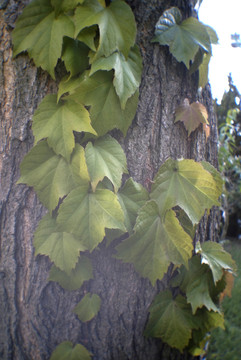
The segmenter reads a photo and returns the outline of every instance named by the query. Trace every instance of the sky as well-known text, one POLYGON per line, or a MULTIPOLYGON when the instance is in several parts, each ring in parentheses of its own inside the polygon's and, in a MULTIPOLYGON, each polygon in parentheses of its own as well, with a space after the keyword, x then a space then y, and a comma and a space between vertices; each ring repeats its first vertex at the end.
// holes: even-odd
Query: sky
POLYGON ((231 45, 231 34, 237 33, 241 35, 241 0, 203 0, 198 13, 199 15, 199 20, 205 24, 211 26, 217 33, 219 40, 219 45, 212 45, 213 52, 213 56, 210 63, 209 70, 209 80, 211 84, 213 99, 217 98, 219 103, 225 90, 228 90, 228 76, 231 72, 234 84, 241 93, 241 48, 233 48, 231 45))

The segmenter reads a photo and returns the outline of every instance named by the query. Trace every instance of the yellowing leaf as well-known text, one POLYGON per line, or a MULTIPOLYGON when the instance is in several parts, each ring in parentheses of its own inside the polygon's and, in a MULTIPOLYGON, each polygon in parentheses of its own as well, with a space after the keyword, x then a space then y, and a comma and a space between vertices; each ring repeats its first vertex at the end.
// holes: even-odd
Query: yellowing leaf
POLYGON ((82 255, 80 255, 78 262, 75 268, 73 269, 68 273, 65 273, 67 272, 61 270, 54 265, 52 267, 50 271, 48 281, 53 281, 57 282, 65 289, 70 291, 79 289, 85 281, 87 281, 91 279, 93 279, 93 275, 92 266, 90 260, 86 256, 82 255))
POLYGON ((124 111, 121 107, 120 101, 113 85, 113 72, 99 71, 90 77, 89 77, 87 72, 81 77, 78 85, 78 79, 68 84, 62 84, 62 93, 67 91, 71 94, 68 98, 76 101, 90 107, 90 114, 92 126, 100 136, 105 134, 109 131, 116 128, 121 130, 124 135, 125 135, 135 115, 138 102, 138 91, 127 101, 124 111))
POLYGON ((108 57, 102 57, 100 58, 92 64, 90 75, 94 74, 97 70, 109 70, 114 69, 115 73, 114 80, 113 82, 115 87, 116 92, 120 99, 122 109, 124 109, 127 101, 136 92, 139 87, 141 79, 142 67, 142 62, 139 50, 136 45, 130 52, 127 59, 120 53, 116 52, 112 54, 108 57))
POLYGON ((174 300, 170 291, 164 291, 156 296, 150 308, 150 316, 145 331, 145 335, 160 338, 170 346, 178 349, 181 351, 187 346, 192 334, 192 330, 198 328, 198 322, 192 314, 191 307, 186 301, 184 297, 179 294, 174 300))
POLYGON ((194 224, 198 223, 204 214, 205 210, 210 208, 215 205, 219 205, 218 199, 220 195, 214 177, 199 164, 193 160, 176 160, 168 159, 160 168, 154 180, 150 197, 158 203, 159 208, 162 213, 171 208, 179 206, 184 210, 192 222, 194 224))
POLYGON ((64 341, 59 345, 57 347, 52 354, 50 358, 50 360, 91 360, 91 355, 92 355, 83 345, 79 344, 75 345, 75 347, 72 347, 72 343, 68 341, 64 341))
POLYGON ((76 237, 69 233, 63 232, 59 229, 57 225, 55 220, 48 214, 42 218, 39 224, 35 233, 34 238, 35 255, 40 254, 49 256, 50 260, 54 262, 57 267, 69 274, 71 270, 75 267, 79 256, 80 251, 85 251, 86 249, 76 237))
POLYGON ((86 162, 90 176, 92 185, 93 191, 95 191, 97 184, 101 181, 106 177, 111 181, 116 192, 120 186, 123 173, 127 173, 127 166, 125 154, 123 150, 119 144, 115 139, 108 135, 96 140, 93 144, 90 142, 86 145, 85 152, 86 162))
POLYGON ((90 0, 84 3, 83 5, 76 9, 75 16, 75 24, 76 28, 75 35, 76 37, 82 29, 94 25, 98 25, 100 34, 99 44, 95 58, 103 56, 107 57, 117 50, 123 53, 125 57, 127 57, 130 49, 135 43, 136 31, 134 16, 130 8, 125 2, 118 0, 112 2, 108 7, 104 7, 96 0, 90 0))
POLYGON ((35 142, 47 137, 47 141, 50 147, 52 147, 56 154, 59 154, 69 160, 72 152, 75 145, 75 141, 73 131, 83 132, 82 131, 96 134, 90 123, 89 113, 84 107, 84 106, 73 101, 69 101, 57 103, 57 95, 47 95, 40 104, 33 117, 33 131, 35 138, 35 142))
POLYGON ((105 228, 126 230, 124 224, 124 216, 116 195, 111 191, 104 189, 96 189, 95 194, 89 191, 88 185, 83 185, 71 191, 69 195, 65 199, 59 209, 59 214, 57 218, 57 222, 64 231, 68 231, 79 237, 82 245, 91 251, 102 241, 105 235, 105 228))
POLYGON ((78 315, 79 319, 84 322, 90 321, 92 318, 96 316, 99 311, 101 303, 101 301, 100 297, 96 294, 92 294, 88 293, 83 298, 77 305, 74 309, 74 313, 78 315))
POLYGON ((24 51, 28 51, 29 55, 34 61, 36 65, 49 72, 53 79, 55 79, 54 69, 58 60, 61 56, 63 36, 74 37, 74 25, 71 19, 67 15, 62 14, 57 17, 55 17, 54 9, 52 8, 50 0, 34 0, 27 6, 17 20, 16 26, 12 34, 14 47, 14 56, 15 56, 24 51))
POLYGON ((30 152, 25 157, 20 166, 21 172, 21 176, 17 183, 23 183, 33 187, 43 205, 51 211, 55 209, 59 202, 59 199, 62 198, 70 192, 74 185, 69 165, 62 157, 56 155, 49 147, 46 140, 44 140, 32 148, 30 152))
POLYGON ((133 263, 135 268, 143 277, 147 277, 151 282, 154 285, 157 279, 161 280, 167 271, 170 264, 178 265, 185 264, 187 267, 188 260, 191 256, 193 247, 192 240, 180 225, 173 211, 171 210, 166 213, 164 217, 160 216, 157 204, 153 201, 149 201, 140 209, 134 230, 135 230, 134 234, 117 246, 117 258, 127 262, 133 263))
POLYGON ((220 298, 219 299, 221 303, 226 295, 227 296, 231 297, 233 287, 234 283, 234 278, 233 274, 227 271, 224 271, 224 275, 226 284, 224 291, 220 294, 220 298))
POLYGON ((188 132, 188 136, 195 130, 199 127, 200 123, 207 124, 208 124, 208 114, 206 108, 201 103, 197 102, 195 102, 190 105, 188 99, 184 99, 183 105, 179 106, 176 110, 175 117, 175 123, 178 121, 182 121, 185 127, 188 132))

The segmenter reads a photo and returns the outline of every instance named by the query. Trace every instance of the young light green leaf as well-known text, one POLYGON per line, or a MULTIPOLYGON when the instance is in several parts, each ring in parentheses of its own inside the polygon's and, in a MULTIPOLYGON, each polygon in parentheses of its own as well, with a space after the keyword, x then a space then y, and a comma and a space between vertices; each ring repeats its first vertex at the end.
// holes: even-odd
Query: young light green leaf
POLYGON ((77 305, 73 310, 75 314, 77 314, 80 321, 85 322, 89 321, 94 317, 96 316, 99 311, 101 305, 101 301, 100 297, 96 294, 93 294, 87 293, 77 305))
POLYGON ((205 209, 209 209, 215 205, 219 205, 218 199, 220 195, 217 189, 216 183, 212 175, 202 167, 202 165, 192 160, 176 160, 168 159, 160 168, 155 178, 150 197, 157 202, 161 213, 163 213, 168 209, 179 206, 186 212, 193 224, 198 223, 203 215, 204 215, 205 209))
POLYGON ((100 136, 115 128, 120 129, 124 135, 125 135, 135 115, 138 102, 138 91, 127 101, 125 109, 121 109, 121 105, 113 84, 113 72, 99 71, 90 77, 89 77, 87 72, 81 79, 80 77, 79 87, 76 86, 77 81, 70 83, 71 86, 65 85, 65 89, 61 90, 65 92, 66 90, 73 94, 68 97, 87 106, 90 106, 90 114, 92 125, 98 134, 100 136), (73 91, 70 91, 72 87, 73 91))
POLYGON ((17 20, 16 26, 12 34, 14 47, 14 56, 15 56, 24 51, 28 51, 29 55, 34 61, 36 65, 49 72, 53 79, 55 79, 54 69, 58 60, 61 56, 63 36, 74 37, 74 25, 71 19, 67 15, 62 14, 55 18, 55 12, 51 5, 50 0, 34 0, 27 6, 17 20))
POLYGON ((25 157, 20 166, 21 172, 21 176, 17 183, 23 183, 33 187, 43 205, 51 211, 55 209, 58 204, 60 198, 62 198, 70 192, 74 185, 68 163, 61 157, 56 155, 49 147, 46 140, 44 140, 32 148, 30 152, 25 157))
POLYGON ((97 184, 101 181, 106 177, 111 181, 116 192, 120 188, 123 173, 128 173, 126 159, 125 154, 122 148, 116 140, 109 135, 105 135, 107 136, 98 139, 93 143, 89 142, 85 148, 85 152, 86 162, 90 176, 93 191, 95 191, 97 184))
POLYGON ((130 50, 127 60, 120 52, 116 52, 107 57, 101 57, 96 61, 92 63, 90 75, 94 74, 97 70, 109 70, 114 69, 115 74, 113 83, 115 87, 116 92, 120 99, 121 104, 121 108, 124 109, 127 101, 137 90, 139 87, 141 79, 142 67, 142 63, 141 56, 139 50, 137 46, 136 46, 130 50))
POLYGON ((130 235, 133 231, 139 209, 149 200, 149 195, 146 189, 140 184, 136 182, 130 177, 126 182, 124 186, 120 189, 117 195, 125 216, 125 225, 127 230, 130 235))
POLYGON ((88 184, 90 181, 90 179, 86 162, 85 157, 85 152, 84 148, 80 145, 76 143, 71 159, 70 167, 72 175, 74 181, 77 185, 88 184))
POLYGON ((160 338, 170 346, 178 349, 181 351, 187 346, 192 334, 192 330, 198 328, 198 323, 192 314, 191 307, 183 296, 179 295, 173 300, 171 292, 168 290, 163 292, 162 292, 156 296, 150 308, 150 315, 148 323, 145 330, 145 335, 148 336, 160 338))
POLYGON ((75 14, 75 28, 76 26, 75 36, 77 36, 82 29, 94 25, 98 25, 100 34, 99 44, 95 58, 103 56, 107 57, 117 50, 123 53, 126 58, 131 47, 134 46, 136 34, 136 26, 134 16, 129 6, 125 2, 118 0, 112 2, 108 7, 104 7, 96 0, 90 0, 78 8, 77 7, 75 14))
POLYGON ((63 271, 70 274, 71 270, 75 267, 79 256, 80 251, 85 251, 86 249, 80 241, 73 235, 69 233, 63 232, 60 230, 56 223, 56 220, 47 214, 40 221, 34 236, 35 255, 40 254, 49 256, 50 260, 53 261, 56 266, 63 271))
POLYGON ((52 354, 50 358, 50 360, 91 360, 92 356, 90 355, 92 355, 83 345, 79 344, 75 345, 75 347, 73 347, 71 342, 67 341, 63 341, 60 345, 59 344, 52 354))
POLYGON ((210 268, 212 272, 214 282, 217 283, 217 281, 221 279, 223 275, 223 271, 226 270, 231 271, 231 272, 236 270, 236 266, 234 261, 229 253, 228 253, 223 249, 222 245, 215 242, 209 241, 202 243, 201 245, 199 241, 196 245, 196 253, 200 254, 201 256, 201 261, 203 264, 207 264, 210 268))
POLYGON ((63 229, 77 235, 84 247, 91 251, 102 241, 105 235, 105 228, 111 228, 125 230, 123 213, 117 197, 113 192, 105 189, 96 189, 95 193, 90 192, 87 185, 83 185, 70 192, 60 207, 57 221, 63 229))
POLYGON ((171 210, 166 212, 165 216, 161 218, 157 204, 153 201, 148 201, 140 210, 136 222, 135 229, 134 227, 135 233, 130 237, 117 246, 117 258, 130 263, 134 264, 135 269, 144 277, 148 277, 151 282, 154 285, 157 279, 161 280, 167 271, 170 264, 172 263, 178 266, 182 264, 188 266, 188 260, 191 256, 193 247, 192 240, 187 233, 183 230, 175 216, 175 213, 171 210))
POLYGON ((211 53, 211 42, 209 34, 206 26, 197 20, 196 18, 190 17, 185 20, 181 23, 181 14, 179 8, 170 8, 164 12, 158 21, 156 25, 155 36, 152 42, 158 42, 162 45, 168 45, 171 53, 179 62, 183 62, 189 69, 189 64, 194 58, 200 47, 207 52, 211 53))
POLYGON ((178 121, 182 121, 185 127, 188 132, 188 136, 199 127, 200 124, 203 123, 209 124, 208 121, 208 114, 206 109, 205 106, 198 102, 193 102, 195 103, 189 104, 189 99, 184 99, 184 100, 183 104, 179 106, 176 110, 175 115, 175 123, 178 121))
POLYGON ((88 57, 89 49, 85 44, 77 40, 66 37, 65 37, 63 42, 63 46, 62 59, 64 61, 66 69, 70 74, 71 78, 72 77, 80 73, 81 73, 87 69, 89 65, 88 57))
POLYGON ((47 138, 47 141, 50 147, 52 147, 56 154, 60 154, 69 161, 72 152, 75 145, 75 143, 73 131, 83 132, 89 132, 93 134, 97 134, 90 124, 90 119, 88 111, 84 107, 84 106, 73 101, 68 101, 57 103, 57 96, 52 94, 46 96, 40 104, 34 115, 32 128, 35 138, 35 143, 44 138, 47 138))
POLYGON ((201 161, 202 167, 210 173, 215 181, 217 191, 220 197, 223 191, 223 184, 224 182, 222 176, 213 165, 212 166, 209 162, 203 161, 201 161))
POLYGON ((91 261, 86 256, 82 255, 80 255, 78 262, 75 268, 71 270, 70 274, 65 272, 61 270, 54 265, 52 267, 50 271, 48 281, 53 281, 57 282, 65 289, 70 291, 79 289, 85 281, 87 281, 91 279, 93 279, 93 274, 91 261))

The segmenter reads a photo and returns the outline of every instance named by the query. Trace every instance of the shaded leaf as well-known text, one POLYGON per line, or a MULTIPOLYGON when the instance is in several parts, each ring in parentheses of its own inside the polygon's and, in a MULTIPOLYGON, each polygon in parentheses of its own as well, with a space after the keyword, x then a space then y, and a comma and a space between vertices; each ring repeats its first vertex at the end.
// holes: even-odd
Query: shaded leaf
POLYGON ((162 214, 166 210, 174 207, 179 206, 186 212, 193 224, 198 223, 204 214, 205 210, 210 208, 215 205, 219 205, 218 199, 220 195, 217 190, 217 186, 215 181, 211 174, 203 168, 201 164, 196 162, 193 160, 176 160, 168 159, 160 168, 154 179, 154 182, 150 196, 153 199, 157 202, 162 214))
POLYGON ((116 195, 111 191, 103 189, 96 189, 95 194, 89 191, 88 185, 83 185, 70 192, 60 207, 57 221, 63 229, 77 235, 80 239, 82 245, 91 251, 102 241, 105 235, 105 228, 109 228, 120 229, 124 231, 126 230, 124 226, 124 216, 116 195))
POLYGON ((194 239, 195 234, 197 226, 198 225, 193 225, 193 224, 190 219, 185 212, 185 211, 179 208, 180 209, 175 209, 175 212, 178 220, 186 233, 193 239, 194 239))
POLYGON ((85 150, 86 163, 88 168, 88 171, 90 175, 93 191, 95 191, 97 184, 101 181, 106 177, 111 181, 116 192, 120 186, 123 173, 128 173, 126 159, 125 154, 122 148, 118 142, 113 138, 109 135, 96 140, 94 143, 89 142, 86 147, 85 150))
POLYGON ((174 7, 169 9, 165 11, 158 21, 156 25, 155 36, 152 42, 158 42, 162 45, 168 45, 171 53, 179 62, 183 62, 188 69, 190 61, 194 60, 195 56, 198 51, 200 47, 207 52, 211 52, 211 42, 207 27, 197 20, 196 18, 190 17, 181 22, 181 13, 179 9, 174 7))
POLYGON ((205 106, 198 102, 193 102, 195 103, 189 104, 189 99, 185 99, 182 105, 177 108, 175 114, 175 123, 178 121, 182 121, 185 127, 188 132, 188 137, 195 130, 199 127, 200 123, 208 124, 208 114, 206 109, 205 106))
POLYGON ((222 245, 215 242, 209 241, 207 241, 202 244, 201 245, 199 241, 196 245, 196 253, 199 253, 201 256, 201 262, 208 265, 210 268, 212 272, 213 278, 215 283, 222 278, 224 269, 225 270, 230 271, 235 271, 236 267, 235 263, 230 254, 223 249, 222 245))
POLYGON ((91 320, 92 318, 96 316, 99 311, 101 305, 101 301, 100 297, 96 294, 93 294, 87 293, 77 305, 74 309, 74 313, 78 315, 78 317, 82 322, 86 322, 91 320))
POLYGON ((179 294, 174 300, 170 291, 164 291, 156 296, 150 308, 150 316, 145 331, 145 335, 160 338, 170 346, 178 349, 181 351, 187 346, 192 334, 192 330, 198 328, 198 323, 192 313, 190 305, 186 303, 186 299, 179 294))
POLYGON ((63 62, 64 61, 66 69, 70 74, 72 76, 74 76, 80 73, 81 73, 87 69, 89 65, 88 56, 89 48, 83 43, 77 40, 72 39, 67 37, 64 38, 62 57, 63 62))
POLYGON ((69 101, 57 103, 57 96, 52 94, 53 95, 47 95, 40 104, 34 115, 32 128, 35 138, 35 143, 44 138, 47 138, 47 141, 50 147, 52 147, 56 154, 59 154, 69 160, 72 152, 75 145, 75 141, 73 131, 82 132, 82 131, 96 134, 90 123, 90 119, 88 111, 84 107, 84 106, 73 101, 69 101))
POLYGON ((30 152, 25 157, 20 166, 21 172, 21 176, 17 183, 23 183, 33 187, 43 205, 51 211, 56 208, 59 202, 59 199, 62 198, 70 192, 74 185, 68 163, 61 157, 56 155, 49 147, 46 140, 44 140, 32 148, 30 152))
POLYGON ((104 7, 96 0, 90 0, 78 8, 77 7, 75 14, 75 24, 76 28, 75 35, 76 37, 82 29, 94 25, 98 25, 100 34, 99 44, 96 55, 96 59, 102 56, 107 57, 117 50, 123 53, 125 57, 127 57, 130 49, 135 43, 136 29, 135 19, 130 7, 124 2, 119 0, 113 1, 108 7, 104 7))
POLYGON ((54 263, 58 268, 64 271, 69 274, 71 270, 75 267, 79 256, 80 251, 85 251, 86 249, 76 237, 69 233, 63 232, 59 229, 54 218, 53 218, 48 214, 42 218, 35 232, 34 239, 35 255, 39 254, 43 255, 47 255, 54 263))
POLYGON ((204 88, 208 82, 209 66, 210 61, 211 57, 211 54, 205 53, 203 57, 203 59, 202 63, 199 68, 199 87, 200 87, 204 88))
POLYGON ((78 262, 75 268, 70 271, 70 273, 66 273, 66 272, 61 270, 54 265, 52 267, 50 271, 48 281, 53 281, 57 282, 65 289, 70 291, 79 289, 85 281, 87 281, 94 278, 93 277, 92 266, 90 260, 86 256, 80 255, 78 262))
POLYGON ((55 79, 54 69, 57 63, 57 61, 61 56, 63 36, 74 37, 74 25, 71 19, 66 14, 61 14, 57 17, 55 17, 55 12, 51 5, 50 0, 34 0, 24 9, 22 14, 19 17, 17 21, 16 26, 12 34, 14 47, 14 56, 15 56, 24 51, 28 51, 29 55, 34 61, 36 65, 49 72, 53 79, 55 79))
POLYGON ((121 108, 124 109, 127 101, 136 92, 139 87, 141 79, 142 69, 142 63, 141 56, 139 50, 136 45, 130 52, 127 59, 119 52, 115 52, 108 57, 102 57, 100 58, 92 64, 90 75, 94 74, 97 70, 109 70, 114 69, 115 74, 113 83, 117 94, 120 99, 121 104, 121 108))
POLYGON ((91 355, 92 355, 83 345, 79 344, 75 345, 75 347, 73 347, 72 343, 68 341, 65 341, 60 344, 57 347, 52 354, 50 358, 50 360, 91 360, 91 355))
POLYGON ((81 31, 77 37, 77 39, 87 45, 91 50, 95 52, 96 50, 95 42, 94 40, 96 36, 97 30, 97 26, 93 26, 91 27, 85 28, 81 31))
POLYGON ((121 109, 121 105, 113 84, 113 76, 112 72, 100 71, 89 77, 87 72, 80 80, 78 87, 76 80, 63 89, 62 86, 62 91, 69 91, 71 95, 67 97, 90 107, 90 116, 92 125, 98 134, 100 136, 115 128, 120 129, 124 135, 125 135, 135 115, 138 102, 138 91, 127 101, 125 109, 121 109))
POLYGON ((191 256, 193 247, 192 240, 180 225, 173 211, 171 210, 166 213, 164 217, 160 216, 157 204, 153 201, 149 201, 140 209, 134 230, 135 232, 132 236, 122 242, 117 248, 117 258, 130 263, 134 264, 135 269, 144 277, 148 277, 151 282, 154 285, 157 279, 162 279, 168 268, 171 263, 178 265, 185 264, 187 267, 188 260, 191 256))

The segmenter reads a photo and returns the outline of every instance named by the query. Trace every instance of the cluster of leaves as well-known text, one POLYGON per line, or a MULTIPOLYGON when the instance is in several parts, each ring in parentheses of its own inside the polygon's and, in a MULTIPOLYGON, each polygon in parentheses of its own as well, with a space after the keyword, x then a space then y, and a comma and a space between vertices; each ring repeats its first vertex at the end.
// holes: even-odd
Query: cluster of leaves
POLYGON ((216 33, 211 27, 203 24, 194 17, 190 17, 182 21, 182 15, 180 11, 177 7, 172 7, 164 12, 156 24, 155 32, 155 36, 152 41, 157 42, 161 45, 165 45, 169 46, 169 49, 172 54, 179 62, 183 62, 190 71, 191 73, 199 69, 199 86, 204 87, 208 80, 208 67, 212 52, 211 44, 216 44, 218 40, 216 33))
MULTIPOLYGON (((136 28, 134 17, 128 5, 119 0, 106 4, 104 0, 34 0, 24 10, 13 33, 14 56, 26 50, 31 58, 54 78, 57 62, 62 61, 68 74, 60 81, 57 94, 46 95, 33 116, 33 131, 35 138, 35 145, 22 161, 20 182, 33 187, 42 203, 49 211, 40 222, 34 236, 35 255, 46 255, 53 263, 48 280, 57 282, 65 289, 74 290, 93 277, 92 265, 88 254, 98 247, 106 236, 110 241, 126 232, 130 236, 117 247, 117 258, 125 262, 131 262, 139 273, 150 280, 153 285, 167 273, 170 264, 180 271, 178 287, 183 294, 173 298, 169 290, 157 296, 150 310, 151 314, 145 334, 160 337, 170 345, 182 350, 193 336, 192 343, 198 345, 209 328, 221 324, 216 301, 217 284, 223 279, 223 270, 231 270, 232 262, 215 244, 197 249, 198 255, 192 259, 195 228, 206 210, 219 203, 222 186, 218 172, 207 162, 197 163, 192 160, 167 160, 160 168, 155 178, 150 194, 130 177, 122 186, 122 174, 128 173, 125 154, 118 142, 107 133, 113 129, 118 129, 125 135, 135 114, 138 98, 138 89, 141 77, 141 60, 138 48, 135 44, 136 28), (181 330, 180 319, 185 322, 185 341, 180 341, 180 334, 173 330, 175 326, 181 330), (168 307, 168 302, 177 310, 175 323, 172 317, 173 309, 168 307)), ((193 45, 190 39, 190 25, 195 31, 194 42, 200 44, 192 50, 192 59, 201 48, 210 53, 210 39, 214 34, 206 29, 204 39, 197 34, 203 29, 193 19, 188 24, 174 25, 174 37, 178 37, 175 31, 186 34, 183 48, 185 53, 186 41, 193 45)), ((196 129, 200 122, 207 124, 207 116, 200 104, 191 104, 189 109, 179 109, 176 119, 186 122, 189 134, 196 129)), ((82 321, 89 321, 97 314, 102 302, 98 295, 87 293, 73 310, 82 321)), ((72 343, 64 342, 56 349, 51 358, 90 359, 91 354, 80 344, 72 348, 72 343)), ((169 13, 179 16, 175 9, 169 13)))

